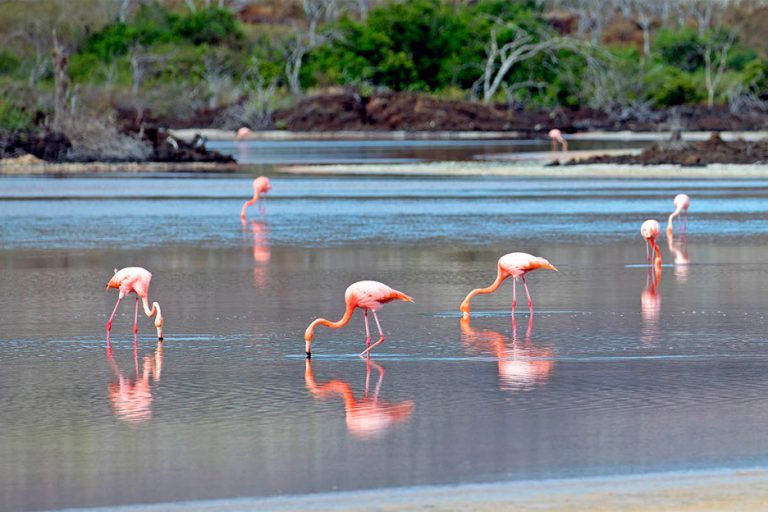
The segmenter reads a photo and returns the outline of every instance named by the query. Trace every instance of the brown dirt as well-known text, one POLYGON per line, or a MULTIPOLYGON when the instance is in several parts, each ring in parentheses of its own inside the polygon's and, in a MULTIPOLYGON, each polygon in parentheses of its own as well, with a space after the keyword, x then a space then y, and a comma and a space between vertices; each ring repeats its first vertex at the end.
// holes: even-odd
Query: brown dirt
MULTIPOLYGON (((713 133, 707 141, 685 143, 677 142, 666 142, 653 145, 637 155, 604 155, 580 160, 572 159, 564 165, 589 164, 634 164, 647 165, 674 164, 686 166, 701 166, 709 164, 745 164, 768 163, 768 138, 752 142, 741 139, 730 141, 724 141, 717 133, 713 133)), ((557 161, 551 165, 560 165, 557 161)))

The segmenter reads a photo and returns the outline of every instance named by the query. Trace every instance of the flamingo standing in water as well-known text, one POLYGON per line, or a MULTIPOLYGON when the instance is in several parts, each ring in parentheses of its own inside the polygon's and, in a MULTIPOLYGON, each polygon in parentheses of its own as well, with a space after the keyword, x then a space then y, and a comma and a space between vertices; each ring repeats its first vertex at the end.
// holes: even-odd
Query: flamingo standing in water
POLYGON ((237 130, 235 137, 235 140, 240 140, 249 138, 252 134, 252 132, 250 128, 243 126, 237 130))
POLYGON ((657 240, 660 235, 661 231, 660 225, 658 221, 652 219, 648 219, 642 224, 640 232, 646 243, 646 249, 647 263, 651 263, 652 256, 655 252, 654 262, 653 260, 654 267, 660 267, 662 262, 661 253, 657 240))
POLYGON ((125 296, 133 292, 136 294, 134 319, 134 335, 138 332, 137 320, 138 316, 138 307, 139 299, 141 297, 145 314, 149 317, 155 316, 154 324, 157 330, 158 340, 163 341, 163 332, 162 328, 164 320, 159 304, 154 301, 150 310, 148 303, 148 295, 150 283, 152 275, 148 270, 140 267, 128 267, 120 270, 115 269, 115 274, 106 285, 107 289, 111 288, 115 288, 119 290, 118 298, 110 317, 106 325, 107 335, 107 342, 109 342, 109 338, 112 322, 120 302, 125 296))
MULTIPOLYGON (((244 203, 241 210, 241 221, 245 223, 247 208, 259 201, 261 194, 265 194, 271 190, 271 185, 269 179, 263 176, 260 176, 254 179, 253 184, 254 194, 252 198, 244 203)), ((260 208, 260 213, 264 210, 260 208)))
POLYGON ((509 277, 513 277, 513 295, 512 308, 514 312, 516 305, 516 283, 518 278, 522 278, 528 300, 529 309, 533 310, 533 305, 524 275, 534 270, 543 269, 557 271, 557 269, 544 258, 534 256, 527 253, 518 252, 504 255, 499 259, 498 264, 497 276, 495 280, 489 287, 472 290, 465 298, 460 307, 463 317, 469 317, 470 313, 470 302, 475 295, 482 294, 488 294, 496 291, 503 281, 509 277))
POLYGON ((564 152, 568 150, 568 145, 560 129, 553 129, 548 132, 548 135, 551 140, 551 149, 553 152, 557 150, 557 145, 560 144, 564 152))
POLYGON ((678 194, 674 199, 675 210, 669 215, 667 227, 666 229, 668 233, 673 231, 673 219, 683 213, 681 231, 687 231, 687 213, 690 203, 690 197, 686 194, 678 194))
POLYGON ((359 355, 363 356, 376 346, 384 341, 385 337, 378 318, 376 312, 384 304, 393 300, 401 300, 409 302, 414 302, 411 297, 380 282, 374 281, 362 281, 351 284, 346 290, 345 295, 346 310, 340 321, 334 322, 321 318, 314 320, 307 328, 304 335, 306 356, 311 358, 311 344, 314 337, 314 330, 319 324, 335 329, 345 326, 350 320, 356 307, 363 310, 365 321, 367 348, 359 355), (372 345, 368 320, 368 311, 372 311, 380 336, 379 340, 372 345))

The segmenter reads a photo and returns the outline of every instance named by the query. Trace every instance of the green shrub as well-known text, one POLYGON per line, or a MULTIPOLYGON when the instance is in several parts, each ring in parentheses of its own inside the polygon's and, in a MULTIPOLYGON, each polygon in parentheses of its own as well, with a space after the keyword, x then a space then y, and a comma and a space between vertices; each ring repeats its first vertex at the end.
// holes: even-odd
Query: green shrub
POLYGON ((701 80, 693 75, 681 71, 675 68, 665 67, 659 71, 654 81, 650 85, 650 98, 656 106, 664 107, 687 104, 693 104, 702 101, 705 95, 700 85, 701 80))

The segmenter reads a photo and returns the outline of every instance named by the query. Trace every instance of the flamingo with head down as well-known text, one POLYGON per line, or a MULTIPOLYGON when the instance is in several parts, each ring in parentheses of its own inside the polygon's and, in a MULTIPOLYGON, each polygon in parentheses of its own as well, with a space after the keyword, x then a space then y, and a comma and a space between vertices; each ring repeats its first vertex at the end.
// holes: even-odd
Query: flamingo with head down
POLYGON ((349 286, 345 293, 345 302, 346 308, 343 316, 339 321, 334 322, 321 318, 314 320, 307 328, 304 335, 306 356, 311 358, 311 344, 313 340, 315 328, 320 324, 330 328, 338 329, 346 325, 350 320, 356 308, 362 309, 364 314, 366 333, 366 342, 367 348, 359 355, 363 356, 386 339, 376 313, 383 304, 395 300, 401 300, 409 302, 414 302, 411 297, 380 282, 374 281, 360 281, 349 286), (368 311, 372 311, 380 336, 379 340, 372 345, 368 320, 368 311))
POLYGON ((690 197, 686 194, 678 194, 674 199, 674 204, 675 210, 668 216, 667 232, 673 231, 673 222, 674 218, 682 214, 681 231, 687 231, 687 212, 690 205, 690 197))
POLYGON ((460 310, 464 318, 470 316, 470 303, 473 297, 480 294, 488 294, 496 291, 504 280, 510 277, 513 277, 513 295, 512 308, 514 312, 516 305, 516 284, 518 277, 522 280, 528 300, 529 309, 533 310, 533 305, 527 285, 525 275, 529 272, 539 269, 543 269, 557 271, 555 267, 544 258, 534 256, 527 253, 518 252, 504 255, 498 260, 497 269, 497 276, 494 282, 490 286, 473 290, 468 294, 460 306, 460 310))
MULTIPOLYGON (((269 179, 263 175, 258 177, 253 180, 253 187, 254 193, 252 198, 244 203, 241 209, 240 217, 242 222, 245 223, 246 217, 246 211, 248 207, 258 202, 261 198, 262 194, 266 195, 272 188, 269 179)), ((263 214, 263 201, 259 206, 259 212, 263 214)))
POLYGON ((660 224, 657 220, 649 219, 642 224, 640 232, 646 243, 646 260, 650 265, 653 257, 653 265, 656 267, 660 267, 662 263, 661 252, 657 240, 661 232, 660 224))
POLYGON ((563 152, 568 151, 568 144, 562 133, 560 129, 552 129, 548 132, 548 136, 551 140, 551 149, 554 153, 557 149, 558 144, 560 144, 563 152))
POLYGON ((112 322, 120 302, 125 296, 131 293, 136 293, 134 319, 134 334, 138 332, 138 327, 137 322, 139 297, 142 300, 144 311, 147 317, 155 316, 154 324, 157 330, 157 336, 159 340, 163 341, 163 328, 164 318, 161 311, 159 303, 153 301, 151 310, 149 307, 148 300, 148 295, 152 274, 146 269, 139 267, 128 267, 121 270, 115 269, 115 274, 106 285, 106 289, 115 288, 119 290, 118 298, 110 317, 106 325, 107 335, 107 342, 109 342, 109 338, 112 322))

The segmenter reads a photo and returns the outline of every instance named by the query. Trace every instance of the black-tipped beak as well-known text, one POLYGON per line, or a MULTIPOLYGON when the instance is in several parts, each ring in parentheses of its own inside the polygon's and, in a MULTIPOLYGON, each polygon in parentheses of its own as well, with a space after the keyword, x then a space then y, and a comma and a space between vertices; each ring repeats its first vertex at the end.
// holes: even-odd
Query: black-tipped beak
POLYGON ((306 353, 306 357, 307 359, 311 359, 311 352, 307 351, 306 353))

